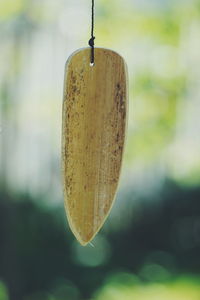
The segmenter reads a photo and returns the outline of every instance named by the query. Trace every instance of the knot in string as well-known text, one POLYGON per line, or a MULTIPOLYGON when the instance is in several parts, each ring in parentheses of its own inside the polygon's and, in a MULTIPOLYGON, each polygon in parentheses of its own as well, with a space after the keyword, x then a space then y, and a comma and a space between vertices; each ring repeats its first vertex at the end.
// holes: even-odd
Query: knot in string
POLYGON ((94 41, 95 37, 93 37, 95 36, 91 37, 88 43, 90 47, 94 47, 94 41))

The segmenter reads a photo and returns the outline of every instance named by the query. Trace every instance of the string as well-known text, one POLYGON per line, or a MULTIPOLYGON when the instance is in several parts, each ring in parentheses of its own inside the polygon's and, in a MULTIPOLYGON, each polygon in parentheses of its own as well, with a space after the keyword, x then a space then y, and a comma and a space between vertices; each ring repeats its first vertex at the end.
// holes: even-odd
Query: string
POLYGON ((94 38, 95 40, 94 33, 94 0, 92 0, 92 8, 91 23, 91 37, 88 43, 91 48, 91 59, 90 59, 92 66, 94 63, 94 38))

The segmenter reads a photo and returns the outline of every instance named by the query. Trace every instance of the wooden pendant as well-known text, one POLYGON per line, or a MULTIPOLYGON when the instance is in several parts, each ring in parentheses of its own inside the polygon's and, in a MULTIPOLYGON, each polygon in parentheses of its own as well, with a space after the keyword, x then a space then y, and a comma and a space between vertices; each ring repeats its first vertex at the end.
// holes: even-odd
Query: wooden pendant
POLYGON ((92 239, 102 226, 111 209, 117 189, 119 179, 124 147, 127 110, 127 76, 126 65, 124 59, 114 51, 102 48, 95 48, 95 62, 94 66, 90 66, 90 48, 85 48, 77 51, 71 55, 66 64, 64 88, 62 142, 62 163, 64 187, 64 195, 65 207, 69 223, 72 231, 78 240, 82 245, 86 245, 92 239))

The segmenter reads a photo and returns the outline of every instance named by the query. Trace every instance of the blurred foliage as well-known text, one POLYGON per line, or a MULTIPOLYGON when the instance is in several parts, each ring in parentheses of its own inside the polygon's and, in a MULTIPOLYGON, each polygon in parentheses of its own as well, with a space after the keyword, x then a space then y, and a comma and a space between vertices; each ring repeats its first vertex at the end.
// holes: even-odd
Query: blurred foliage
MULTIPOLYGON (((69 232, 62 207, 56 209, 36 204, 28 195, 20 196, 13 198, 6 193, 1 196, 4 200, 0 202, 0 267, 0 274, 9 289, 10 299, 54 299, 58 300, 67 299, 73 300, 78 299, 118 299, 123 293, 127 294, 127 300, 133 295, 137 300, 147 296, 157 299, 159 291, 163 293, 161 299, 167 296, 171 299, 176 300, 194 290, 194 298, 187 298, 196 300, 195 295, 199 295, 200 245, 200 189, 188 189, 179 187, 167 181, 164 189, 156 195, 140 196, 132 209, 129 204, 120 219, 118 214, 119 230, 111 230, 108 222, 104 228, 93 241, 91 245, 84 247, 80 246, 69 232), (124 216, 130 221, 126 224, 124 216), (129 215, 132 210, 134 215, 129 215)), ((135 192, 129 187, 123 197, 127 198, 135 192)))
POLYGON ((62 95, 64 66, 67 57, 77 48, 87 46, 90 30, 90 1, 82 0, 1 0, 0 5, 1 66, 0 73, 0 229, 0 300, 90 300, 130 300, 200 300, 200 294, 200 156, 199 87, 200 67, 199 55, 200 51, 200 0, 194 0, 104 0, 96 1, 95 45, 111 48, 123 55, 128 65, 129 77, 129 123, 121 187, 110 217, 92 244, 84 248, 77 244, 69 231, 64 214, 60 173, 60 146, 62 95))
POLYGON ((8 296, 8 292, 6 287, 4 283, 0 281, 0 300, 9 300, 8 296))
POLYGON ((95 299, 98 300, 122 300, 120 299, 129 300, 161 300, 159 299, 166 300, 198 300, 200 297, 200 281, 198 280, 188 278, 180 279, 177 281, 170 283, 160 284, 156 283, 150 284, 139 284, 136 280, 136 283, 130 282, 135 280, 134 276, 130 275, 126 275, 126 281, 123 281, 124 274, 119 274, 117 281, 111 279, 105 286, 103 289, 95 299))

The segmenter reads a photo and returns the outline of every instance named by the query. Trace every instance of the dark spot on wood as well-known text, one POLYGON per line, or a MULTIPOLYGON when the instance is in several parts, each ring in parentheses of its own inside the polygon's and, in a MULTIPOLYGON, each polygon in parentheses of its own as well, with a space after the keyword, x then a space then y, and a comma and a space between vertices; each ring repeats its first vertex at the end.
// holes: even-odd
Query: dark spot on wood
POLYGON ((113 153, 115 155, 117 155, 117 150, 114 150, 113 153))
POLYGON ((76 81, 76 76, 75 76, 73 71, 71 71, 71 79, 72 83, 75 83, 76 81))
POLYGON ((120 103, 121 107, 122 107, 124 103, 124 99, 123 94, 120 94, 120 103))
POLYGON ((119 140, 119 136, 120 138, 119 131, 116 136, 116 142, 120 141, 119 140))

